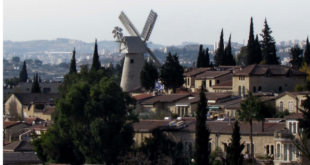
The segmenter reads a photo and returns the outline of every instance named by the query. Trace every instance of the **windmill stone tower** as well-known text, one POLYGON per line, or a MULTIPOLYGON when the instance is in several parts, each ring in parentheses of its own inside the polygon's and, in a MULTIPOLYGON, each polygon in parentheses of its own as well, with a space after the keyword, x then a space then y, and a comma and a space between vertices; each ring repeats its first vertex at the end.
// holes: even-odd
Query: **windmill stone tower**
POLYGON ((157 16, 157 14, 151 10, 147 20, 143 29, 142 35, 138 32, 134 25, 131 22, 124 12, 121 12, 119 18, 122 23, 131 36, 127 36, 123 37, 122 33, 122 29, 118 27, 115 27, 112 33, 114 33, 114 38, 117 38, 117 42, 119 43, 119 49, 121 53, 125 53, 125 57, 122 74, 121 84, 121 88, 126 92, 132 91, 134 89, 141 86, 140 83, 140 73, 145 63, 144 53, 148 53, 159 67, 162 66, 158 60, 148 47, 146 46, 146 42, 149 38, 155 23, 157 16))

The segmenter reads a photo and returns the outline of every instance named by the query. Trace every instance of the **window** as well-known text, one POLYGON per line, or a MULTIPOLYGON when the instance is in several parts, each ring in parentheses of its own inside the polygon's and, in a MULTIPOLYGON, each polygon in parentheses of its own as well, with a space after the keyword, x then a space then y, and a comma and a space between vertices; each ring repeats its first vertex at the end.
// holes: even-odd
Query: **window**
POLYGON ((296 122, 294 122, 293 127, 293 133, 295 134, 297 129, 296 122))
POLYGON ((134 63, 134 59, 132 59, 131 58, 130 63, 134 63))
POLYGON ((190 79, 188 77, 188 81, 187 79, 188 87, 190 84, 190 79))
POLYGON ((277 145, 277 157, 280 157, 281 155, 281 147, 279 143, 277 145))
POLYGON ((262 89, 260 85, 258 88, 258 91, 261 91, 262 89))
POLYGON ((291 143, 289 146, 289 160, 292 161, 293 157, 293 145, 291 143))
POLYGON ((266 154, 269 155, 270 153, 270 149, 268 144, 266 147, 266 154))
POLYGON ((239 80, 244 81, 245 80, 245 76, 239 76, 239 80))
POLYGON ((292 134, 293 133, 292 124, 293 123, 289 122, 289 130, 292 134))
POLYGON ((220 82, 220 80, 217 80, 217 84, 221 83, 220 82))
POLYGON ((274 146, 273 145, 269 146, 271 147, 270 150, 272 156, 274 153, 274 146))
POLYGON ((241 97, 241 86, 239 86, 238 93, 239 93, 239 97, 241 97))
POLYGON ((209 85, 211 88, 212 84, 212 80, 209 81, 209 85))
POLYGON ((253 92, 256 92, 256 86, 253 87, 253 92))
POLYGON ((289 111, 294 111, 294 105, 293 101, 289 101, 289 111))
POLYGON ((243 86, 243 96, 245 96, 245 86, 243 86))
POLYGON ((279 92, 282 92, 282 87, 280 85, 279 90, 279 92))
POLYGON ((286 160, 287 162, 288 158, 288 154, 287 156, 288 150, 288 144, 285 144, 284 147, 284 160, 286 160))
POLYGON ((283 112, 283 101, 280 101, 280 112, 283 112))

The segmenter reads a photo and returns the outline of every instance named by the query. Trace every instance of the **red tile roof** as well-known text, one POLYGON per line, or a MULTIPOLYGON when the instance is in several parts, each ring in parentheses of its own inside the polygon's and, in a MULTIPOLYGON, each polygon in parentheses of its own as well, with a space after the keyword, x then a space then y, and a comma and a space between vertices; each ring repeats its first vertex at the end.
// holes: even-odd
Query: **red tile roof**
POLYGON ((3 124, 3 128, 7 128, 18 124, 23 123, 19 121, 4 121, 3 124))
POLYGON ((230 81, 226 81, 212 86, 212 88, 232 88, 232 80, 228 80, 230 81))
POLYGON ((212 69, 210 68, 196 68, 194 69, 193 69, 189 71, 184 73, 183 76, 186 77, 190 77, 195 76, 199 74, 204 73, 206 71, 212 69))
POLYGON ((151 94, 143 94, 132 96, 138 101, 144 99, 153 97, 153 96, 152 92, 151 94))
MULTIPOLYGON (((211 79, 219 77, 224 75, 229 74, 232 72, 230 71, 207 71, 203 73, 196 76, 196 79, 202 79, 211 78, 211 79)), ((231 76, 232 78, 232 73, 231 76)))
POLYGON ((153 104, 157 102, 173 102, 187 97, 191 95, 189 94, 163 94, 165 95, 161 95, 155 96, 149 99, 142 102, 140 103, 143 104, 153 104))
POLYGON ((252 65, 246 67, 246 68, 239 70, 235 71, 234 76, 241 76, 258 75, 263 75, 269 72, 272 75, 283 75, 292 74, 295 76, 306 76, 306 74, 304 73, 294 69, 287 66, 281 65, 262 65, 254 64, 252 65))
POLYGON ((45 115, 50 115, 54 112, 56 107, 49 107, 42 113, 45 115))
POLYGON ((303 118, 303 114, 301 113, 295 113, 297 114, 293 114, 286 116, 285 115, 285 119, 302 119, 303 118))

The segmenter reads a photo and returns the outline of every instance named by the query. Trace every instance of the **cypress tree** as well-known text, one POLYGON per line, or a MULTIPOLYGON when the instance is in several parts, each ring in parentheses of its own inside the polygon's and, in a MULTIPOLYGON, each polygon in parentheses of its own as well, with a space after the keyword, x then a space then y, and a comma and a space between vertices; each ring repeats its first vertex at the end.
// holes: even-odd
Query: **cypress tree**
POLYGON ((73 73, 77 73, 76 67, 75 52, 75 47, 72 53, 72 57, 70 65, 69 74, 73 73))
POLYGON ((155 86, 155 81, 158 80, 158 73, 157 69, 153 63, 145 61, 145 64, 140 74, 140 82, 141 86, 145 88, 145 89, 150 91, 151 92, 152 92, 155 86))
POLYGON ((223 28, 221 31, 220 40, 218 45, 218 49, 216 51, 214 58, 215 64, 213 64, 217 66, 221 65, 225 65, 224 61, 225 57, 224 45, 223 36, 223 28))
POLYGON ((307 37, 305 49, 304 54, 304 62, 308 63, 306 64, 309 65, 310 63, 310 47, 308 37, 307 37))
POLYGON ((230 35, 227 46, 226 45, 225 50, 226 58, 223 60, 227 61, 225 63, 225 65, 236 65, 236 63, 234 58, 232 54, 231 41, 231 35, 230 35))
POLYGON ((261 34, 260 34, 262 37, 261 43, 262 53, 263 60, 265 61, 265 64, 280 64, 279 59, 280 58, 276 56, 276 48, 275 43, 276 43, 274 39, 271 35, 272 32, 269 27, 267 23, 267 22, 266 18, 264 24, 264 29, 263 29, 261 34))
POLYGON ((254 55, 255 60, 255 64, 259 64, 263 59, 262 58, 261 46, 259 42, 258 36, 257 34, 254 42, 255 44, 255 52, 254 50, 255 56, 254 55))
POLYGON ((27 73, 26 62, 24 61, 22 69, 20 72, 19 78, 20 80, 20 82, 27 82, 28 74, 27 73))
POLYGON ((32 84, 31 93, 41 93, 41 90, 39 84, 38 74, 35 74, 33 80, 32 84))
POLYGON ((93 59, 91 67, 91 71, 92 70, 96 71, 100 69, 101 65, 99 59, 98 51, 97 44, 97 40, 96 38, 95 43, 94 50, 93 59))
POLYGON ((201 87, 201 90, 199 94, 200 98, 200 101, 198 102, 196 121, 195 141, 195 151, 194 156, 195 164, 198 165, 207 165, 209 164, 209 160, 210 152, 208 147, 209 143, 210 132, 208 128, 206 126, 206 116, 208 111, 207 104, 207 100, 204 91, 203 84, 201 87))
POLYGON ((204 55, 204 64, 205 66, 203 67, 210 67, 210 63, 209 50, 207 47, 204 55))
POLYGON ((295 45, 295 46, 291 48, 289 53, 290 55, 290 61, 289 61, 294 69, 298 69, 297 70, 301 67, 303 60, 302 53, 303 55, 303 49, 302 49, 297 45, 295 45))
POLYGON ((198 54, 196 67, 198 68, 203 67, 203 46, 201 45, 199 46, 199 50, 198 54))
POLYGON ((255 64, 255 48, 254 33, 253 22, 253 18, 251 17, 250 29, 248 42, 247 45, 247 57, 246 64, 249 65, 255 64))
POLYGON ((243 165, 244 160, 244 156, 243 156, 242 152, 245 146, 244 143, 240 144, 241 136, 240 132, 240 128, 238 124, 238 122, 237 120, 234 124, 232 137, 231 140, 231 145, 228 146, 226 143, 222 143, 225 145, 226 151, 226 159, 222 158, 226 165, 243 165))

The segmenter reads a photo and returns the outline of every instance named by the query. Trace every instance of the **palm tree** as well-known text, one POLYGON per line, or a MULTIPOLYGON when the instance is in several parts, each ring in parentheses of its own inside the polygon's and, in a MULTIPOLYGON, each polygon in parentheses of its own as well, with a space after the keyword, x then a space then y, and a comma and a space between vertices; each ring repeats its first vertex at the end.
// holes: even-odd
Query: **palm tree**
POLYGON ((248 98, 242 101, 241 105, 241 110, 242 111, 238 110, 238 120, 245 122, 250 124, 250 141, 251 145, 250 150, 250 156, 252 160, 253 164, 254 162, 253 147, 252 128, 253 120, 255 120, 260 121, 264 119, 264 117, 261 112, 262 110, 263 105, 262 103, 257 97, 253 96, 251 92, 250 92, 248 98))

